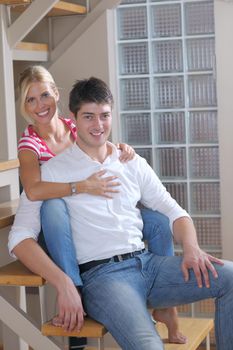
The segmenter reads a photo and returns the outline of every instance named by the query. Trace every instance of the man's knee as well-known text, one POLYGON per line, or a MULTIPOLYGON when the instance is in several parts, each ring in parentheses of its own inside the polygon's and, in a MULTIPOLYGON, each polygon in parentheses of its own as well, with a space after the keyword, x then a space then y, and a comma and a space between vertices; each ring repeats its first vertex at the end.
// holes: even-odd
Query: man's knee
POLYGON ((232 290, 233 293, 233 261, 223 260, 224 265, 215 265, 216 271, 217 269, 218 276, 217 280, 219 280, 219 285, 223 288, 228 290, 232 290))

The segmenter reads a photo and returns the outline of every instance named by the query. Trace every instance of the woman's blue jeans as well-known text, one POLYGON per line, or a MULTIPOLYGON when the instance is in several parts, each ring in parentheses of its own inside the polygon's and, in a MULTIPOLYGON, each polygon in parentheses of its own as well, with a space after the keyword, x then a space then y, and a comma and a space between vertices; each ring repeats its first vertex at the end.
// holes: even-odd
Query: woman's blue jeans
MULTIPOLYGON (((42 228, 45 242, 49 253, 54 262, 68 275, 71 277, 75 285, 80 286, 82 285, 82 281, 79 272, 76 255, 71 232, 70 219, 66 205, 63 199, 54 199, 50 200, 44 201, 41 210, 41 216, 42 228)), ((166 256, 170 256, 174 254, 173 249, 173 240, 168 218, 159 212, 146 209, 141 209, 141 213, 144 225, 143 230, 143 235, 144 239, 148 244, 148 250, 157 255, 166 256)))

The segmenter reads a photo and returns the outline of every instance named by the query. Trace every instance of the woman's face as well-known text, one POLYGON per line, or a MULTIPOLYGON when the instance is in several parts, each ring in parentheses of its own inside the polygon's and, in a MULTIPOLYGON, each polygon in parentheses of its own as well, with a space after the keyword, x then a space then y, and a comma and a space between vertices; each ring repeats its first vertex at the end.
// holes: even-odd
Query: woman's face
POLYGON ((34 121, 35 125, 40 124, 46 124, 51 121, 53 117, 57 115, 57 103, 59 98, 59 94, 54 91, 49 83, 35 82, 31 84, 27 94, 25 101, 25 110, 32 120, 34 121))

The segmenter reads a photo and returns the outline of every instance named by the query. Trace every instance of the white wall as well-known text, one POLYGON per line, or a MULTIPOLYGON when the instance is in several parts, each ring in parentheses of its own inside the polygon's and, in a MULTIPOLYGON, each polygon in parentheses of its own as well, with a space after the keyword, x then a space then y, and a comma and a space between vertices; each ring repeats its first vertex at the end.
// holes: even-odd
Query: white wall
POLYGON ((222 223, 222 231, 223 257, 229 259, 233 259, 233 182, 233 105, 233 46, 232 44, 233 40, 232 36, 233 30, 233 3, 216 0, 215 5, 216 40, 216 52, 217 74, 218 113, 220 152, 220 167, 221 189, 221 201, 222 223))
POLYGON ((87 78, 91 76, 95 76, 102 79, 108 83, 109 81, 109 64, 108 46, 107 21, 108 11, 106 11, 92 24, 84 34, 80 36, 68 50, 53 64, 48 68, 54 77, 59 88, 60 86, 61 103, 63 104, 62 108, 66 114, 69 114, 68 107, 68 95, 72 85, 77 79, 87 78))

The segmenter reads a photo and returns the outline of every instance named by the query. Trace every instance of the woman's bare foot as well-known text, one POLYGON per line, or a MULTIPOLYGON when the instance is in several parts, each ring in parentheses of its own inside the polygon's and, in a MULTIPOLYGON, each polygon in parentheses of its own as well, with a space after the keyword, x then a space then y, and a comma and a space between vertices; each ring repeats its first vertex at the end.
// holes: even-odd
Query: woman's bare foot
POLYGON ((172 308, 160 309, 154 309, 152 313, 152 316, 155 321, 158 321, 163 323, 167 326, 168 332, 168 339, 170 343, 172 343, 183 344, 187 342, 187 337, 182 334, 178 329, 178 320, 177 311, 175 307, 170 307, 172 308))

